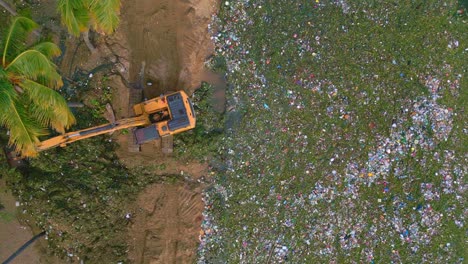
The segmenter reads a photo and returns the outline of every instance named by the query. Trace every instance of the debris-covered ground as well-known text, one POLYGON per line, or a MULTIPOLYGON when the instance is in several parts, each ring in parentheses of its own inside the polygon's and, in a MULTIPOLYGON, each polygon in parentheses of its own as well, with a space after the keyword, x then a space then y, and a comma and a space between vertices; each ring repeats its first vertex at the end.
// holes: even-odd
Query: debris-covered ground
POLYGON ((466 161, 466 63, 467 55, 466 7, 458 1, 405 1, 391 2, 359 1, 244 1, 223 1, 219 15, 214 20, 220 31, 213 30, 213 38, 216 43, 216 56, 212 59, 214 67, 225 67, 228 84, 228 111, 226 115, 226 134, 223 142, 226 167, 215 168, 214 186, 204 194, 205 209, 198 263, 282 263, 463 263, 466 252, 466 161))

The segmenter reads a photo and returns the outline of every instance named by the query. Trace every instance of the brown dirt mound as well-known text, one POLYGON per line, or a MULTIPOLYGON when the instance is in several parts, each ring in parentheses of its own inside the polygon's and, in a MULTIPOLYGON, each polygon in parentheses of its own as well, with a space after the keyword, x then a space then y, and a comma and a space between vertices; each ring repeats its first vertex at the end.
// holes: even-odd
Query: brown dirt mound
POLYGON ((148 187, 138 198, 132 225, 130 228, 130 252, 129 257, 132 263, 150 263, 154 264, 161 263, 193 263, 195 259, 198 242, 195 238, 198 236, 202 217, 203 204, 200 193, 200 187, 181 186, 180 184, 169 185, 165 184, 159 184, 148 187))

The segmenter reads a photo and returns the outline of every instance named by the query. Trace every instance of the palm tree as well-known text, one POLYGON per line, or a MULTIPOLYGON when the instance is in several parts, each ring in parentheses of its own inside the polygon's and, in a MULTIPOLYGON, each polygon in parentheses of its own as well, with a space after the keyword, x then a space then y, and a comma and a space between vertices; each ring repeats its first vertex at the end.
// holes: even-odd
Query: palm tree
POLYGON ((76 121, 70 111, 64 98, 54 90, 60 88, 63 84, 61 77, 57 72, 55 64, 50 60, 60 54, 60 49, 52 42, 41 42, 27 47, 25 43, 28 36, 38 25, 33 21, 24 17, 14 17, 1 45, 0 88, 0 125, 8 129, 10 134, 9 143, 23 156, 33 156, 37 154, 35 146, 39 141, 38 137, 48 134, 48 126, 61 133, 76 121))
POLYGON ((100 33, 107 34, 113 33, 119 24, 119 16, 121 3, 120 0, 58 0, 58 9, 62 18, 62 22, 67 28, 70 33, 78 37, 82 33, 86 44, 91 52, 95 52, 96 50, 89 40, 89 30, 92 29, 100 33))

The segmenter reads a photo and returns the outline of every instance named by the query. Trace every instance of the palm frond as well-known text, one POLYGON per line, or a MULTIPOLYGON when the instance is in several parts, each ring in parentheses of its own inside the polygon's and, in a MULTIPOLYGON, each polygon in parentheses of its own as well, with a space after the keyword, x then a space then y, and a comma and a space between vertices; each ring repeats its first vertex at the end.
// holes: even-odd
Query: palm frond
POLYGON ((0 123, 2 122, 1 119, 5 112, 6 112, 7 108, 15 98, 16 96, 13 85, 11 85, 11 84, 6 77, 2 78, 2 74, 0 69, 0 123))
POLYGON ((89 17, 87 9, 85 5, 85 1, 81 0, 58 0, 57 7, 58 10, 61 15, 61 21, 67 28, 70 33, 76 36, 79 36, 81 32, 87 29, 89 24, 89 17))
POLYGON ((8 83, 1 80, 0 81, 0 114, 3 112, 6 107, 10 103, 12 99, 10 95, 12 86, 8 83))
POLYGON ((33 119, 37 121, 40 125, 47 127, 51 127, 56 131, 60 133, 64 133, 65 131, 63 122, 62 122, 58 119, 54 109, 45 105, 41 105, 31 104, 28 109, 30 114, 33 119))
POLYGON ((42 126, 49 126, 58 132, 64 133, 64 129, 69 127, 74 124, 76 120, 68 107, 64 98, 57 92, 39 83, 29 80, 24 80, 19 84, 21 88, 23 88, 26 94, 32 102, 30 112, 42 126))
POLYGON ((37 81, 47 86, 55 89, 61 87, 63 83, 61 76, 57 73, 55 64, 52 63, 46 55, 37 50, 32 49, 23 52, 16 57, 5 69, 8 72, 14 73, 17 75, 22 76, 28 79, 37 81))
POLYGON ((22 156, 35 156, 37 153, 35 146, 39 141, 38 136, 47 135, 47 131, 32 119, 23 105, 17 101, 11 101, 5 112, 0 119, 1 123, 0 124, 10 130, 10 134, 9 145, 14 146, 17 152, 21 153, 22 156))
POLYGON ((7 67, 7 59, 13 58, 24 46, 24 42, 28 34, 33 30, 39 26, 36 23, 28 18, 19 16, 21 17, 15 17, 11 23, 10 27, 4 39, 4 43, 2 51, 3 51, 2 58, 2 63, 3 67, 7 67))
POLYGON ((93 18, 93 25, 96 30, 104 33, 109 34, 113 33, 118 26, 120 21, 119 17, 121 4, 121 0, 100 0, 98 1, 92 1, 90 5, 90 11, 93 18))
POLYGON ((49 60, 60 55, 61 53, 61 51, 59 47, 55 44, 51 42, 42 42, 38 44, 31 48, 38 51, 45 55, 49 60))

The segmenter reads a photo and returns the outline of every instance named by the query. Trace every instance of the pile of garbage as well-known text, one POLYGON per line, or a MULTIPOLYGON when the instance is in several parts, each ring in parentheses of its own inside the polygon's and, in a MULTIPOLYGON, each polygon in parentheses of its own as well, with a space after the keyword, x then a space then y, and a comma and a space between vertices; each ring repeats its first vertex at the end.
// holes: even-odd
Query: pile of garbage
MULTIPOLYGON (((260 46, 240 36, 256 23, 273 23, 267 12, 261 12, 263 1, 246 1, 225 2, 223 21, 213 15, 213 22, 222 26, 213 36, 216 47, 216 55, 225 58, 229 85, 228 110, 242 114, 241 122, 227 131, 225 142, 225 169, 215 171, 214 186, 204 193, 205 210, 200 242, 198 263, 213 263, 215 258, 244 263, 305 263, 310 259, 336 263, 345 256, 357 262, 374 263, 377 259, 387 258, 392 262, 430 262, 465 261, 454 248, 456 241, 443 230, 449 226, 458 232, 464 232, 467 209, 463 206, 466 195, 466 159, 447 147, 454 129, 455 110, 438 102, 448 92, 458 97, 461 75, 452 73, 450 65, 444 65, 433 74, 420 76, 419 83, 427 87, 427 94, 397 102, 400 114, 393 116, 392 124, 377 124, 387 130, 387 134, 376 134, 371 146, 339 153, 332 143, 355 138, 361 145, 370 144, 368 139, 340 131, 339 123, 355 127, 360 117, 349 105, 349 99, 341 95, 347 88, 328 79, 318 79, 310 69, 294 70, 294 57, 282 64, 275 64, 268 46, 260 46), (316 109, 315 126, 299 118, 316 109), (292 84, 287 87, 278 82, 268 71, 273 66, 276 70, 276 75, 292 84), (250 17, 245 7, 256 10, 258 17, 250 17), (253 49, 265 56, 254 60, 253 49), (322 98, 320 102, 315 102, 314 98, 322 98)), ((293 32, 287 32, 291 38, 277 53, 287 57, 287 45, 296 45, 298 57, 308 56, 313 60, 321 60, 321 51, 314 46, 322 44, 320 36, 302 38, 293 32)), ((352 11, 345 1, 336 1, 345 14, 352 11)), ((362 102, 372 107, 368 94, 362 91, 362 102)), ((325 5, 317 1, 314 8, 318 10, 325 5)), ((384 85, 375 89, 387 89, 384 85)), ((371 130, 376 124, 368 124, 371 130)))

